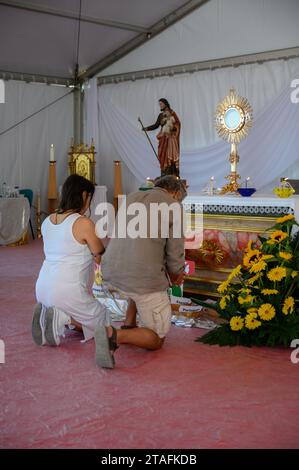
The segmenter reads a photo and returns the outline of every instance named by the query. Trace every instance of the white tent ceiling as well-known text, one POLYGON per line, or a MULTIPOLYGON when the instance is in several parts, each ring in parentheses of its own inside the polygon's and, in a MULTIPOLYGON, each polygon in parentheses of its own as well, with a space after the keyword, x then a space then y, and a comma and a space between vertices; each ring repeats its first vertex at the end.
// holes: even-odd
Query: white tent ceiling
MULTIPOLYGON (((73 76, 77 60, 78 19, 80 10, 80 0, 9 0, 0 2, 0 71, 15 72, 45 76, 69 78, 73 76)), ((139 44, 133 42, 137 37, 140 44, 149 39, 148 32, 154 35, 196 8, 206 1, 196 0, 81 0, 81 15, 79 53, 78 57, 79 71, 85 70, 105 59, 109 59, 107 64, 112 63, 115 59, 111 54, 128 43, 133 41, 132 48, 139 44), (159 27, 156 31, 154 26, 160 22, 159 27)))
MULTIPOLYGON (((161 68, 170 67, 170 72, 175 71, 175 66, 182 64, 188 64, 205 65, 204 63, 226 58, 230 59, 243 56, 246 61, 250 62, 248 55, 256 56, 261 53, 272 51, 278 54, 263 54, 259 57, 251 57, 255 61, 287 57, 291 55, 298 56, 298 51, 287 50, 298 48, 299 44, 299 0, 210 0, 201 7, 152 39, 102 71, 101 76, 121 75, 132 72, 141 71, 140 76, 147 70, 160 69, 156 76, 161 72, 161 68)), ((219 67, 219 63, 210 63, 211 67, 219 67)), ((232 66, 233 60, 227 60, 232 66)), ((242 59, 238 62, 242 64, 242 59)))

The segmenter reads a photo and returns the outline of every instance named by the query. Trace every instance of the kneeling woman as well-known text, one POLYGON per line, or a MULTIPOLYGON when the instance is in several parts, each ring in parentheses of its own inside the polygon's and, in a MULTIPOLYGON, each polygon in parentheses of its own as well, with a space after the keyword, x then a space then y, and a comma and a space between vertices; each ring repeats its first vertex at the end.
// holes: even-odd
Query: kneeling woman
POLYGON ((36 344, 42 345, 47 343, 51 345, 59 345, 66 325, 73 325, 78 329, 82 328, 85 340, 92 338, 97 325, 109 325, 109 311, 96 300, 88 291, 87 286, 90 278, 93 262, 100 263, 101 255, 105 250, 101 241, 96 235, 94 223, 84 215, 89 208, 95 189, 93 183, 78 175, 70 175, 63 185, 60 205, 56 212, 45 219, 41 229, 43 238, 45 258, 36 285, 36 292, 37 304, 34 311, 32 325, 32 337, 36 344))

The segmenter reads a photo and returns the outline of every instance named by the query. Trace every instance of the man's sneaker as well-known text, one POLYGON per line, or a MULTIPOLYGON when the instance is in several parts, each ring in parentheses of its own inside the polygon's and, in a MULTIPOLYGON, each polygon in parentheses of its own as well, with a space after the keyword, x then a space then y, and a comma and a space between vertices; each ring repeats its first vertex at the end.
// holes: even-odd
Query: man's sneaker
POLYGON ((34 308, 32 323, 32 337, 35 343, 39 346, 46 344, 45 333, 45 327, 47 310, 48 310, 43 304, 39 303, 37 303, 34 308))
POLYGON ((117 343, 117 334, 116 329, 112 327, 113 334, 111 338, 108 337, 107 328, 104 326, 98 326, 95 332, 95 338, 96 352, 95 359, 97 366, 105 368, 113 369, 115 366, 114 351, 118 348, 117 343))
POLYGON ((47 308, 45 332, 45 338, 49 345, 59 346, 60 342, 60 336, 64 336, 65 325, 70 324, 71 320, 70 316, 67 315, 62 311, 54 307, 47 308))

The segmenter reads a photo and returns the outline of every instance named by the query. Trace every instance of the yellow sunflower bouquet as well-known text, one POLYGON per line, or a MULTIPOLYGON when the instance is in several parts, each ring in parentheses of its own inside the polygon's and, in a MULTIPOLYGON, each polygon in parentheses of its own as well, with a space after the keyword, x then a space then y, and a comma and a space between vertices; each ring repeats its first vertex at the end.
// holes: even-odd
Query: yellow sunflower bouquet
MULTIPOLYGON (((214 307, 218 312, 220 317, 227 320, 222 324, 198 339, 198 341, 209 344, 250 346, 255 345, 290 345, 293 338, 299 338, 299 231, 293 236, 294 227, 299 227, 292 214, 277 219, 276 225, 269 229, 269 238, 260 237, 254 245, 251 240, 244 252, 243 262, 232 271, 226 280, 219 285, 218 291, 222 296, 214 307)), ((192 299, 202 305, 207 305, 203 302, 192 299)))

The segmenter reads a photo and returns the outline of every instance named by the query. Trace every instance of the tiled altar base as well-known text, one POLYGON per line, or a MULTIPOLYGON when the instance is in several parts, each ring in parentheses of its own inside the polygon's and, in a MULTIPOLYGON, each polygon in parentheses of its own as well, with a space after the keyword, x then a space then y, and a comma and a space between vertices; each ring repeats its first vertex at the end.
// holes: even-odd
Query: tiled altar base
POLYGON ((6 342, 6 365, 0 365, 1 387, 0 448, 234 448, 299 448, 298 392, 299 386, 299 365, 290 363, 290 349, 223 348, 195 343, 194 339, 204 331, 172 327, 163 351, 150 352, 122 346, 116 354, 117 368, 111 371, 98 369, 94 363, 94 342, 81 344, 79 334, 70 334, 59 348, 46 347, 38 348, 31 340, 30 327, 35 281, 42 259, 42 247, 40 242, 34 242, 26 246, 11 248, 0 248, 1 329, 0 336, 6 342))

